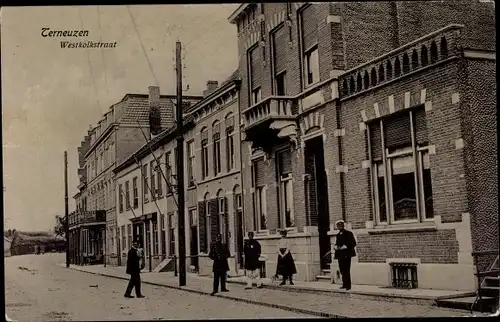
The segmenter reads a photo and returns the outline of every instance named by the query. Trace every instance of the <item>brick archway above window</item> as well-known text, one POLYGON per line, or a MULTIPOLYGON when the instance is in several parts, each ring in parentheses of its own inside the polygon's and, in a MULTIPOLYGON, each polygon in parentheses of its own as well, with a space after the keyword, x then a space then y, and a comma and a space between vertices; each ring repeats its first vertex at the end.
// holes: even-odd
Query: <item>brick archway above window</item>
POLYGON ((306 135, 306 134, 314 131, 323 129, 324 121, 324 116, 323 114, 319 112, 314 112, 316 113, 311 113, 305 117, 301 120, 300 121, 300 127, 301 133, 302 135, 306 135))
POLYGON ((248 35, 245 46, 247 50, 257 43, 259 41, 261 37, 260 32, 253 32, 248 35))

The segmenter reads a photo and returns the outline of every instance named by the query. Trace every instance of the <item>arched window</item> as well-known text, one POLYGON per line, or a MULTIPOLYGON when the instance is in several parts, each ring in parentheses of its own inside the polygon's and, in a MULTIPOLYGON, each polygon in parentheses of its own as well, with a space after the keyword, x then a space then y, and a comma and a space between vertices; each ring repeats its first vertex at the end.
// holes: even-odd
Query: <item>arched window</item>
POLYGON ((375 68, 372 68, 370 78, 371 76, 371 84, 372 86, 376 86, 377 84, 377 77, 375 68))
POLYGON ((448 57, 448 49, 447 42, 445 37, 442 37, 441 40, 440 44, 440 48, 441 58, 444 59, 448 57))
POLYGON ((427 47, 424 45, 422 45, 421 50, 421 62, 422 66, 427 66, 429 62, 428 59, 428 54, 427 47))
POLYGON ((368 71, 365 71, 364 76, 364 87, 362 88, 367 89, 368 89, 369 85, 370 85, 368 71))
POLYGON ((226 200, 224 192, 221 188, 217 193, 217 221, 218 225, 217 229, 217 233, 220 233, 224 242, 227 243, 228 235, 228 222, 226 204, 226 200))
POLYGON ((403 56, 403 74, 405 74, 409 72, 410 68, 410 63, 409 58, 406 52, 403 56))
POLYGON ((347 81, 348 80, 344 79, 342 84, 342 88, 341 95, 343 96, 348 95, 348 86, 347 81))
POLYGON ((416 49, 414 49, 412 53, 412 70, 413 70, 417 69, 419 64, 418 59, 418 54, 416 49))
POLYGON ((392 64, 390 60, 388 60, 386 64, 387 80, 391 80, 392 79, 393 71, 392 64))
POLYGON ((437 44, 433 41, 431 44, 430 52, 431 56, 431 63, 435 63, 438 59, 437 44))
POLYGON ((205 179, 208 175, 209 171, 208 152, 208 130, 205 126, 201 131, 201 150, 202 170, 202 179, 205 179))
POLYGON ((357 84, 357 90, 358 92, 362 90, 362 80, 361 73, 358 73, 356 82, 357 84))
POLYGON ((235 136, 234 137, 235 119, 234 114, 231 112, 226 115, 225 121, 226 137, 226 156, 227 162, 226 166, 228 172, 235 168, 235 144, 234 140, 235 136))
POLYGON ((209 250, 211 239, 212 241, 211 230, 212 222, 212 218, 210 212, 210 194, 207 192, 204 197, 204 209, 205 225, 204 229, 205 241, 205 245, 207 245, 208 250, 209 250))
POLYGON ((399 77, 401 74, 401 64, 399 58, 400 57, 396 58, 395 62, 394 71, 394 75, 395 77, 399 77))
POLYGON ((214 176, 217 176, 221 171, 221 160, 220 139, 220 123, 217 119, 213 124, 212 126, 213 142, 213 160, 214 172, 214 176))
POLYGON ((379 79, 379 82, 381 82, 385 80, 385 71, 383 63, 381 65, 380 63, 378 75, 379 79))

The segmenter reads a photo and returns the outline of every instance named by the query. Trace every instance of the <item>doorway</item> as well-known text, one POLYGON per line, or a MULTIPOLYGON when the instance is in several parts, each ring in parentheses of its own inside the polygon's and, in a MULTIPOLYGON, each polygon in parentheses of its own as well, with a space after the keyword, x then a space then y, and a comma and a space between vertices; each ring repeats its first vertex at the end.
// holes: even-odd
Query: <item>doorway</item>
POLYGON ((196 217, 197 209, 194 209, 190 210, 190 265, 194 266, 197 271, 198 269, 198 230, 197 221, 196 217))
POLYGON ((313 226, 317 225, 319 234, 319 241, 320 261, 321 269, 327 269, 332 260, 330 252, 331 248, 330 236, 328 236, 330 225, 328 206, 328 195, 327 178, 325 168, 323 141, 322 135, 314 138, 307 140, 305 146, 305 162, 306 178, 307 206, 307 210, 309 217, 309 224, 313 226))
POLYGON ((243 221, 243 217, 242 210, 238 209, 236 213, 237 226, 237 255, 238 265, 240 269, 244 269, 244 261, 243 257, 244 251, 244 242, 243 221))

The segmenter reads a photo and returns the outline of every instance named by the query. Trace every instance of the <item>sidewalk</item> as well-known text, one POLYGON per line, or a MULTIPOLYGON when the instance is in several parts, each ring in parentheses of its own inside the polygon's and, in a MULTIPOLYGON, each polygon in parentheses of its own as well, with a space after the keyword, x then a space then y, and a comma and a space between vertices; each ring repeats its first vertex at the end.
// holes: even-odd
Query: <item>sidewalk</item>
MULTIPOLYGON (((347 291, 333 290, 334 285, 325 283, 314 283, 318 284, 325 284, 324 290, 306 289, 304 284, 312 284, 296 282, 296 286, 288 286, 282 287, 278 290, 270 281, 266 281, 266 287, 261 289, 245 290, 243 286, 237 285, 242 283, 241 278, 233 278, 229 281, 233 286, 228 286, 230 292, 217 294, 216 296, 246 303, 277 308, 300 313, 332 318, 351 317, 446 317, 473 316, 465 311, 440 308, 429 305, 421 305, 405 303, 396 303, 386 300, 373 300, 379 295, 371 295, 371 299, 367 299, 365 294, 365 299, 355 297, 363 292, 363 287, 359 286, 350 291, 354 293, 349 295, 347 291), (332 292, 325 289, 330 285, 332 292)), ((187 275, 187 285, 183 287, 178 287, 178 278, 171 272, 165 273, 141 273, 142 283, 158 286, 173 288, 201 294, 210 294, 212 286, 211 278, 191 274, 187 275)), ((129 276, 125 272, 124 267, 103 267, 103 265, 83 266, 70 265, 70 269, 110 277, 128 280, 129 276)), ((424 301, 430 302, 428 294, 424 301)), ((364 293, 371 293, 365 290, 364 293)))

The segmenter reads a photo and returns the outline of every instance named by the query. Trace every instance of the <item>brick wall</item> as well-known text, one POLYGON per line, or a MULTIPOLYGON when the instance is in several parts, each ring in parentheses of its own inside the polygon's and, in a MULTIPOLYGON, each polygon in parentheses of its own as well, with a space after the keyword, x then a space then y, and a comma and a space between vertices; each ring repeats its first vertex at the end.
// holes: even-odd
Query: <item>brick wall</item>
POLYGON ((385 263, 386 258, 420 258, 422 264, 431 263, 458 263, 458 252, 459 248, 456 236, 455 230, 440 230, 432 232, 407 232, 403 234, 385 234, 363 235, 358 235, 358 245, 363 245, 363 247, 358 247, 358 258, 359 262, 376 262, 385 263))
POLYGON ((471 226, 473 251, 482 251, 498 249, 498 184, 497 177, 498 173, 497 148, 497 121, 496 86, 495 61, 475 60, 466 60, 462 66, 461 73, 461 91, 464 95, 461 108, 463 125, 462 132, 465 144, 464 153, 465 154, 467 187, 469 198, 469 210, 471 214, 471 226))

